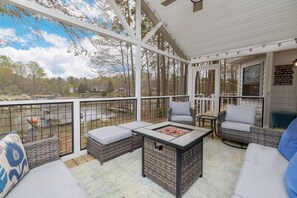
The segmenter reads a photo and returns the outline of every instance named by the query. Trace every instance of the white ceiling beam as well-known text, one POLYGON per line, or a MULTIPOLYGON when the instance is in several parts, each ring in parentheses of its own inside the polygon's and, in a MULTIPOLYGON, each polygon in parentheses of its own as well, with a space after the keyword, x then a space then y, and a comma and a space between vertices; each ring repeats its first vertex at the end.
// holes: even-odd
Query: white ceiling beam
POLYGON ((223 59, 226 59, 240 57, 244 56, 260 54, 270 52, 286 50, 293 49, 297 49, 297 44, 294 38, 289 40, 285 40, 277 42, 264 44, 262 45, 248 47, 240 49, 231 50, 217 53, 214 54, 202 55, 198 57, 193 57, 191 60, 191 64, 195 64, 203 62, 212 61, 223 59))
POLYGON ((102 28, 96 25, 91 24, 74 18, 58 12, 52 9, 47 8, 40 5, 34 2, 26 0, 6 0, 6 2, 15 6, 36 14, 49 18, 62 23, 87 30, 99 35, 119 40, 135 45, 141 45, 141 48, 142 47, 155 52, 173 59, 178 60, 185 63, 189 63, 190 61, 171 54, 165 52, 147 44, 143 43, 139 40, 127 37, 108 30, 102 28))
MULTIPOLYGON (((188 59, 189 56, 188 56, 177 42, 175 38, 171 35, 165 26, 163 26, 165 25, 161 26, 159 30, 164 36, 167 42, 171 45, 178 56, 184 59, 188 59)), ((159 16, 156 15, 156 13, 149 4, 150 3, 146 0, 142 0, 142 5, 141 3, 142 9, 142 10, 154 25, 155 25, 161 20, 159 16)))
POLYGON ((65 24, 85 29, 86 30, 93 32, 102 36, 110 37, 119 40, 127 42, 132 44, 136 44, 140 43, 136 39, 130 38, 102 28, 96 25, 91 24, 74 18, 58 12, 52 9, 47 8, 31 1, 25 0, 7 0, 5 1, 19 8, 21 8, 36 14, 50 18, 62 23, 65 24))
POLYGON ((163 22, 161 21, 157 24, 156 24, 150 32, 148 32, 142 40, 143 43, 146 43, 159 29, 163 24, 163 22))
POLYGON ((135 35, 134 31, 131 28, 126 20, 125 16, 122 13, 120 9, 116 3, 115 0, 110 0, 108 1, 110 5, 114 11, 116 15, 119 19, 121 23, 129 35, 130 36, 135 39, 136 38, 135 35))
POLYGON ((150 45, 143 43, 142 42, 142 47, 155 52, 161 55, 174 59, 180 61, 184 63, 190 63, 190 61, 186 59, 181 58, 174 55, 170 54, 166 52, 151 46, 152 45, 150 45))

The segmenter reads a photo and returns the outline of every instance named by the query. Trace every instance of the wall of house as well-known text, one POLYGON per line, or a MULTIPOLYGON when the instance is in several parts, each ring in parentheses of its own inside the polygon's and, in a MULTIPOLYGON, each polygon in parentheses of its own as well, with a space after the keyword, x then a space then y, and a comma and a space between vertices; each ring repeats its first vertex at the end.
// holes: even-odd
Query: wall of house
MULTIPOLYGON (((292 64, 292 63, 296 58, 297 60, 297 49, 293 50, 291 50, 276 52, 273 53, 272 74, 271 90, 270 107, 270 112, 273 110, 277 110, 292 111, 296 112, 297 110, 297 68, 294 68, 294 74, 293 85, 285 85, 279 86, 273 85, 274 81, 274 76, 275 66, 277 65, 281 65, 292 64)), ((270 126, 272 125, 271 122, 271 113, 270 116, 270 126)))

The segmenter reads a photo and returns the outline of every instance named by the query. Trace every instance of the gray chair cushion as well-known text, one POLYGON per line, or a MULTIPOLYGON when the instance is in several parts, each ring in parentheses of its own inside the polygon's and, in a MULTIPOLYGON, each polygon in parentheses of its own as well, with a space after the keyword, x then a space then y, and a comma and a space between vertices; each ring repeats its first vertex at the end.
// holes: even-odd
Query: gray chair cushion
POLYGON ((171 102, 172 114, 173 115, 191 115, 190 110, 190 102, 171 102))
POLYGON ((116 126, 108 126, 106 127, 98 128, 90 131, 88 132, 89 136, 89 137, 102 144, 105 145, 121 140, 129 137, 133 135, 132 134, 131 130, 126 129, 116 126))
POLYGON ((192 122, 193 121, 193 117, 192 116, 182 115, 172 115, 171 120, 173 122, 182 122, 180 121, 192 122))
POLYGON ((288 161, 278 152, 276 148, 273 148, 252 143, 248 147, 245 157, 244 163, 241 170, 234 192, 234 197, 255 198, 255 197, 268 198, 275 198, 288 197, 285 186, 284 178, 284 174, 286 169, 288 165, 288 161))
POLYGON ((223 123, 222 121, 221 127, 225 129, 229 129, 239 131, 246 132, 250 132, 250 127, 253 125, 249 124, 241 123, 226 121, 224 121, 223 123))
POLYGON ((145 127, 153 124, 145 122, 139 121, 133 121, 135 122, 131 122, 119 125, 118 126, 123 128, 132 130, 135 129, 145 127))
POLYGON ((88 197, 86 193, 80 187, 71 174, 68 169, 63 163, 62 161, 59 160, 49 163, 30 170, 28 174, 8 193, 7 198, 15 198, 19 197, 26 198, 61 198, 79 198, 88 197))

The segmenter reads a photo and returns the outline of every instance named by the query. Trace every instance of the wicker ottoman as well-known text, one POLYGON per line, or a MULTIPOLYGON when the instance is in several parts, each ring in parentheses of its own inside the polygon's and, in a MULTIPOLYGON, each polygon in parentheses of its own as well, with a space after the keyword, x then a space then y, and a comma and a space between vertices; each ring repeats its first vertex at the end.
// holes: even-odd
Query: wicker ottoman
POLYGON ((89 137, 88 138, 87 150, 89 154, 90 154, 94 157, 99 160, 102 166, 103 162, 107 161, 128 152, 131 152, 133 148, 132 147, 132 132, 129 130, 116 126, 106 126, 108 127, 99 128, 88 132, 89 137))
MULTIPOLYGON (((133 121, 135 122, 131 122, 124 124, 118 125, 118 126, 132 131, 133 130, 138 128, 145 127, 153 124, 145 122, 139 121, 133 121)), ((132 149, 134 150, 141 147, 142 146, 141 137, 141 136, 135 133, 133 133, 132 140, 132 149)))

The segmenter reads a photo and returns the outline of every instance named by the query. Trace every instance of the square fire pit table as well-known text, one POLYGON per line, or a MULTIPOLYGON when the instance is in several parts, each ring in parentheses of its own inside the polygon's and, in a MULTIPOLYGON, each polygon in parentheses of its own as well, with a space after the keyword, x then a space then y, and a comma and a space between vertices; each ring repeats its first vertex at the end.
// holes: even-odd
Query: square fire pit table
POLYGON ((141 128, 135 129, 132 131, 142 136, 142 176, 150 178, 164 188, 178 197, 181 197, 199 177, 202 177, 203 171, 203 138, 213 132, 212 129, 207 129, 193 126, 170 122, 165 122, 141 128))

